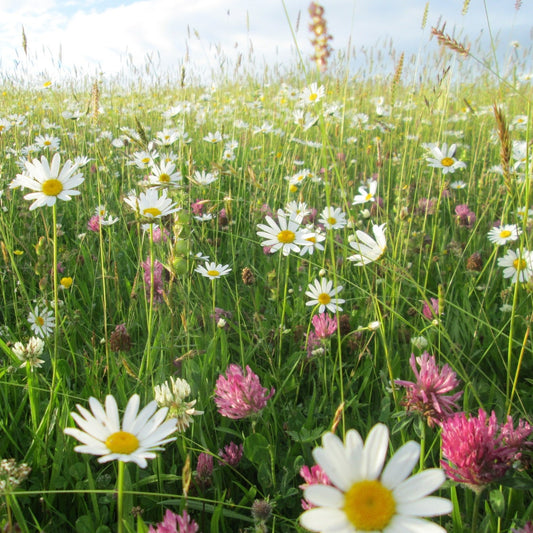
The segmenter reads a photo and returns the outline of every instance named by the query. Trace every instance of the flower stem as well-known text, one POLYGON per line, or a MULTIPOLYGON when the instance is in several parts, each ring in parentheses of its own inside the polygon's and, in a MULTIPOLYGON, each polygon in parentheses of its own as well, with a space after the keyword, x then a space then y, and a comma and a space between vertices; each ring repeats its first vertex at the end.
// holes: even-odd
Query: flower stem
POLYGON ((117 533, 123 533, 123 500, 124 478, 124 473, 125 463, 122 461, 118 461, 118 467, 117 490, 117 533))

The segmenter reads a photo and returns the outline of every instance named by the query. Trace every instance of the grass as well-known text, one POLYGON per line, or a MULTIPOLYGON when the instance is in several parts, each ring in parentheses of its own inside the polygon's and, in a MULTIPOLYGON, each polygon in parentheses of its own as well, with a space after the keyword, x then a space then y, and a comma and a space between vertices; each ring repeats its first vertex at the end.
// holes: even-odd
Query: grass
MULTIPOLYGON (((4 437, 0 440, 0 457, 29 465, 31 472, 18 486, 3 485, 0 523, 6 531, 45 531, 105 532, 115 530, 117 463, 99 464, 95 458, 74 452, 74 440, 64 434, 76 405, 113 393, 121 409, 135 392, 143 405, 154 399, 154 387, 176 375, 188 381, 201 415, 144 470, 126 463, 123 475, 124 531, 141 531, 162 520, 165 509, 187 510, 204 531, 297 531, 302 499, 300 467, 313 464, 311 452, 332 425, 340 436, 353 427, 364 436, 377 421, 389 426, 393 451, 409 440, 421 441, 422 453, 418 469, 438 467, 442 458, 440 427, 429 427, 422 415, 404 410, 405 391, 394 379, 413 380, 408 357, 426 350, 455 371, 461 382, 460 410, 474 415, 480 407, 504 422, 506 415, 531 422, 533 372, 530 329, 532 285, 505 280, 497 261, 509 249, 530 250, 531 219, 516 213, 531 202, 529 153, 522 164, 505 176, 492 167, 504 165, 501 132, 507 132, 510 142, 530 143, 531 85, 493 77, 486 69, 461 77, 472 66, 446 51, 420 72, 418 81, 405 80, 407 65, 388 78, 342 75, 342 63, 330 67, 334 75, 310 73, 305 80, 296 72, 282 81, 234 83, 229 79, 217 87, 158 85, 156 89, 99 85, 99 90, 53 85, 45 90, 4 82, 2 115, 11 125, 2 131, 0 237, 1 311, 0 422, 4 437), (349 225, 325 232, 324 249, 305 256, 264 253, 256 226, 292 200, 305 202, 319 214, 327 205, 341 208, 349 225), (32 146, 38 134, 57 136, 62 161, 87 155, 79 197, 31 211, 22 189, 8 186, 21 171, 20 158, 51 157, 51 149, 32 146), (183 176, 181 188, 169 188, 169 196, 182 210, 160 220, 166 239, 153 243, 141 220, 123 200, 132 191, 143 191, 149 170, 135 166, 133 153, 150 150, 169 155, 183 176), (273 396, 257 418, 232 420, 220 415, 214 402, 215 382, 231 363, 250 366, 273 396), (308 284, 323 276, 342 286, 343 309, 334 315, 340 326, 319 353, 308 358, 306 343, 316 309, 306 306, 308 284), (35 305, 55 310, 58 325, 46 339, 42 368, 23 367, 11 348, 32 336, 27 319, 35 305), (359 268, 347 259, 355 250, 348 244, 357 229, 370 232, 373 223, 386 225, 387 251, 379 260, 359 268), (451 174, 428 166, 426 143, 457 144, 456 158, 467 165, 451 174), (304 108, 316 118, 315 125, 306 130, 292 120, 301 90, 313 82, 325 86, 325 97, 304 108), (522 228, 519 240, 499 247, 491 244, 486 236, 497 220, 522 228), (229 275, 210 281, 193 270, 202 262, 195 253, 232 268, 229 275), (147 287, 141 262, 164 264, 161 299, 147 287), (379 202, 353 206, 352 198, 371 176, 378 181, 379 202), (244 445, 244 456, 236 468, 217 463, 218 452, 231 442, 244 445), (86 227, 98 204, 119 220, 94 232, 86 227), (195 472, 200 452, 214 455, 214 471, 206 483, 195 472), (126 325, 130 349, 114 350, 110 339, 119 324, 126 325), (263 525, 250 510, 257 499, 272 504, 272 516, 263 525), (181 133, 170 147, 153 143, 164 127, 181 133), (433 321, 422 315, 423 303, 437 298, 441 315, 433 321), (205 187, 194 182, 194 170, 217 173, 217 181, 205 187), (313 174, 291 190, 286 178, 306 168, 313 174), (223 160, 224 143, 237 140, 233 160, 223 160), (199 199, 210 220, 196 220, 192 207, 199 199), (476 219, 460 219, 454 208, 466 204, 476 219), (202 138, 219 130, 225 141, 212 145, 202 138), (61 277, 72 277, 70 289, 57 288, 61 277), (243 283, 242 269, 250 270, 254 281, 243 283), (218 309, 226 311, 224 323, 217 323, 218 309), (464 188, 449 187, 460 179, 464 188), (80 112, 70 119, 64 111, 80 112)), ((507 473, 477 496, 467 486, 448 480, 439 493, 454 502, 453 514, 433 519, 449 531, 510 531, 531 517, 531 456, 526 454, 507 473)))

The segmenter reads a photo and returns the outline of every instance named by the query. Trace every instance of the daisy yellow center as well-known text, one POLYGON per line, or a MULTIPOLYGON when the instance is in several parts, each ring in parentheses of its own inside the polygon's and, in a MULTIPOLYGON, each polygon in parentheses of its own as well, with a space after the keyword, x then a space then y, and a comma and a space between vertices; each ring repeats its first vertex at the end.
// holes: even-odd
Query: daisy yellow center
POLYGON ((309 237, 304 240, 306 240, 313 243, 316 243, 316 239, 313 235, 312 237, 309 237))
POLYGON ((145 157, 141 159, 141 162, 144 164, 146 164, 150 162, 150 158, 146 157, 145 157))
POLYGON ((50 140, 45 140, 43 144, 46 146, 48 146, 52 144, 50 140))
POLYGON ((337 221, 335 217, 329 217, 328 216, 327 221, 330 225, 333 225, 337 223, 337 221))
POLYGON ((314 101, 318 98, 318 94, 316 93, 312 93, 311 95, 310 93, 309 99, 310 101, 314 101))
POLYGON ((369 193, 365 196, 365 200, 368 201, 373 198, 373 194, 369 193))
POLYGON ((278 233, 277 237, 279 242, 283 243, 284 244, 288 244, 293 242, 296 236, 295 233, 289 230, 282 230, 282 231, 278 233))
POLYGON ((44 81, 43 87, 47 88, 51 86, 52 84, 52 82, 50 81, 46 81, 45 83, 44 81))
POLYGON ((449 167, 453 165, 454 164, 454 160, 452 158, 448 157, 444 157, 441 161, 441 164, 446 167, 449 167))
POLYGON ((394 515, 396 510, 396 504, 392 492, 376 480, 365 480, 356 483, 345 493, 344 500, 344 511, 348 519, 357 531, 381 531, 387 526, 394 515))
POLYGON ((520 271, 526 268, 526 261, 523 259, 518 258, 514 260, 513 263, 514 268, 518 271, 520 271))
POLYGON ((36 319, 36 323, 41 327, 44 326, 45 322, 45 320, 40 316, 39 315, 36 319))
POLYGON ((113 453, 126 454, 131 454, 139 448, 139 442, 136 436, 131 433, 124 431, 119 431, 112 434, 106 439, 105 444, 108 449, 113 453))
POLYGON ((329 294, 327 293, 322 293, 318 295, 317 299, 320 304, 325 305, 329 304, 331 302, 331 298, 329 294))
POLYGON ((219 274, 221 273, 217 270, 208 270, 207 273, 209 276, 214 277, 221 275, 219 274))
POLYGON ((159 181, 162 182, 166 183, 170 181, 170 176, 168 174, 164 173, 163 173, 159 175, 159 181))
POLYGON ((148 207, 150 208, 146 208, 143 210, 143 214, 146 215, 154 217, 157 217, 161 215, 162 213, 158 208, 154 207, 148 207))
POLYGON ((502 230, 500 233, 500 237, 503 238, 507 238, 511 236, 511 231, 507 230, 502 230))
POLYGON ((57 196, 63 189, 63 185, 61 181, 57 179, 53 178, 45 181, 42 185, 42 191, 45 195, 50 196, 57 196))

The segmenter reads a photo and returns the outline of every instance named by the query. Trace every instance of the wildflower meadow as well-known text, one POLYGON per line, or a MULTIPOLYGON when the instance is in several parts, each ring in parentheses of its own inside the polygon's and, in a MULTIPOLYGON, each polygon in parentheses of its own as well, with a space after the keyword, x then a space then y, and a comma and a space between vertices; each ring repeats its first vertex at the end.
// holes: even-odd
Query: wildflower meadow
POLYGON ((0 524, 3 532, 181 532, 254 532, 525 533, 533 531, 533 359, 532 355, 533 281, 531 110, 533 90, 526 66, 531 49, 511 54, 502 65, 444 27, 426 27, 429 52, 422 62, 391 50, 395 68, 351 72, 347 55, 334 50, 324 7, 312 1, 306 16, 313 54, 295 59, 293 69, 239 77, 222 71, 208 83, 193 80, 184 69, 175 79, 127 82, 99 77, 37 85, 3 78, 0 111, 0 299, 0 524))

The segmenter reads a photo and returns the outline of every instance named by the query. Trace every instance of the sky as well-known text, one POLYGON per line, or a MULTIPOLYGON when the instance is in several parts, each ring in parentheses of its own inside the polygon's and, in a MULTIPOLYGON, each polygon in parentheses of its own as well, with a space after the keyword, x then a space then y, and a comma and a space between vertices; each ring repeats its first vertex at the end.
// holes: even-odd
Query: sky
MULTIPOLYGON (((243 57, 242 65, 250 65, 249 58, 253 57, 253 65, 260 73, 266 66, 296 64, 297 47, 307 62, 312 52, 309 29, 308 0, 155 0, 11 0, 0 0, 0 75, 48 77, 95 75, 111 76, 130 71, 147 72, 146 65, 152 65, 148 71, 179 73, 183 64, 187 70, 205 73, 218 70, 221 63, 231 72, 239 54, 243 57), (22 28, 26 37, 27 55, 23 50, 22 28)), ((516 9, 516 0, 471 0, 467 13, 462 15, 464 0, 378 0, 322 0, 329 32, 334 37, 330 44, 336 53, 351 49, 354 61, 382 55, 388 56, 390 39, 397 59, 402 51, 408 56, 438 51, 436 40, 430 40, 430 27, 446 22, 446 32, 472 43, 479 39, 482 54, 489 54, 489 35, 498 36, 498 52, 500 60, 513 54, 526 54, 532 45, 533 0, 522 0, 520 9, 516 9), (422 29, 423 13, 429 3, 426 25, 422 29), (512 40, 520 44, 518 48, 511 47, 512 40)))

